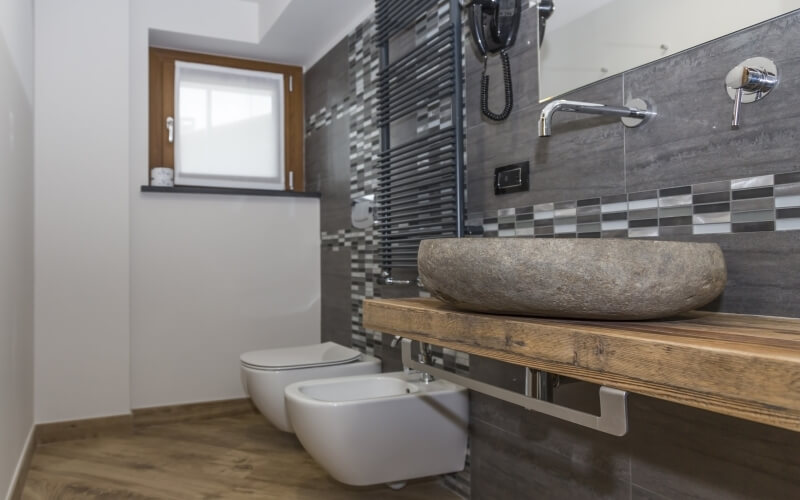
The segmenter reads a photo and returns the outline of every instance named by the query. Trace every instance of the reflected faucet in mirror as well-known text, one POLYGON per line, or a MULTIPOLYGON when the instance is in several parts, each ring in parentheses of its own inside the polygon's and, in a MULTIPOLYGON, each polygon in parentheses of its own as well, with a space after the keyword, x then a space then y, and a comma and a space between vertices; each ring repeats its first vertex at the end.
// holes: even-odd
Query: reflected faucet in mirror
POLYGON ((538 131, 539 137, 551 137, 552 119, 556 112, 570 112, 597 115, 620 116, 624 125, 628 127, 637 127, 657 114, 652 110, 643 99, 630 99, 625 106, 611 106, 602 104, 567 100, 556 100, 551 102, 544 107, 540 115, 538 131))
MULTIPOLYGON (((800 8, 800 0, 761 0, 757 2, 738 2, 682 0, 656 1, 628 0, 554 0, 556 9, 546 21, 546 34, 542 29, 539 35, 543 40, 539 54, 539 101, 544 102, 584 86, 674 54, 800 8)), ((545 27, 540 19, 549 13, 549 1, 538 0, 538 12, 529 14, 533 23, 538 16, 541 29, 545 27)), ((520 35, 530 37, 529 32, 520 35)))

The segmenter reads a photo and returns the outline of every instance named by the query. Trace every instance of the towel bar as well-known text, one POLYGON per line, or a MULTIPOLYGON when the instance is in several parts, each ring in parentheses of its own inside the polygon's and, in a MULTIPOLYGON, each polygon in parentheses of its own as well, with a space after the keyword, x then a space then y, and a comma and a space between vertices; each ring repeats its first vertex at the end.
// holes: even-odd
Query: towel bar
POLYGON ((599 390, 601 415, 596 415, 572 409, 495 386, 460 375, 414 360, 411 354, 411 348, 412 340, 402 338, 402 362, 405 367, 428 373, 440 378, 463 386, 467 388, 523 407, 527 409, 541 413, 576 424, 616 436, 624 436, 628 429, 627 406, 627 392, 603 386, 599 390))

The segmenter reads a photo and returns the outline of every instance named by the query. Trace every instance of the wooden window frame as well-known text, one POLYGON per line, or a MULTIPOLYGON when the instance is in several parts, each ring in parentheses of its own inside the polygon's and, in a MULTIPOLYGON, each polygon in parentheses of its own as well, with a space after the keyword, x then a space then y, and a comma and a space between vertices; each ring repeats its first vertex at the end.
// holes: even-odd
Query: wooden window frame
POLYGON ((150 169, 160 166, 174 167, 174 145, 168 141, 166 122, 167 117, 174 117, 175 89, 175 62, 180 61, 283 74, 284 78, 284 146, 285 151, 284 168, 284 189, 290 192, 290 177, 293 181, 293 191, 303 192, 305 184, 303 162, 304 137, 303 82, 303 71, 301 67, 277 64, 260 61, 156 48, 151 47, 149 53, 149 156, 148 183, 150 178, 150 169))

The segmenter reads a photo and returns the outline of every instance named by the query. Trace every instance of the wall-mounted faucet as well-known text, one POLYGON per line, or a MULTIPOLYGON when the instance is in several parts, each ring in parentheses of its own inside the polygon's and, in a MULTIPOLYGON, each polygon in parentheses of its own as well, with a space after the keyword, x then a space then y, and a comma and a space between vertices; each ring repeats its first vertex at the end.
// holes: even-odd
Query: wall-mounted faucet
POLYGON ((565 100, 556 100, 546 105, 542 111, 540 116, 538 133, 539 137, 551 137, 551 126, 553 115, 560 111, 587 114, 617 116, 621 117, 624 125, 628 127, 637 127, 657 114, 651 109, 645 101, 637 98, 628 100, 625 106, 610 106, 602 104, 565 100))
POLYGON ((739 129, 740 119, 740 104, 755 102, 765 97, 776 87, 779 82, 778 70, 774 62, 764 57, 754 57, 744 61, 729 71, 725 80, 727 92, 734 101, 731 129, 739 129))
MULTIPOLYGON (((428 366, 432 366, 435 364, 433 359, 432 346, 429 344, 420 342, 420 351, 418 355, 418 362, 423 365, 428 366)), ((434 380, 434 376, 426 371, 421 371, 421 381, 424 383, 429 383, 434 380)), ((394 336, 393 340, 389 343, 391 348, 395 348, 403 339, 399 336, 394 336)), ((404 368, 410 372, 412 369, 406 366, 404 368)))

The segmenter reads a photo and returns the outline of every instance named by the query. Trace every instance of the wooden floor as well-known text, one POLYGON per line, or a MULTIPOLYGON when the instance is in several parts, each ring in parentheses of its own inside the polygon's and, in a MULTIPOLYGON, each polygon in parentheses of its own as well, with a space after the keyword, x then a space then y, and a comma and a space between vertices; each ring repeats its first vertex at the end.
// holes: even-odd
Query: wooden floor
POLYGON ((393 491, 384 486, 361 488, 348 487, 333 480, 307 454, 294 436, 276 430, 260 415, 246 415, 200 421, 165 424, 135 429, 134 434, 53 443, 40 446, 35 452, 24 488, 23 499, 200 499, 418 499, 435 500, 460 498, 433 480, 411 482, 403 490, 393 491))

